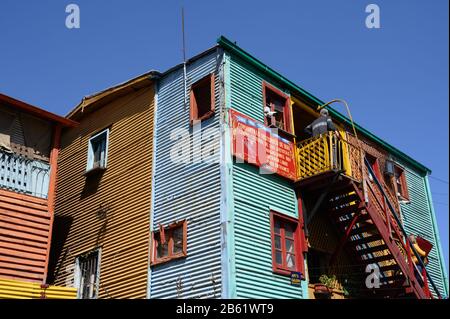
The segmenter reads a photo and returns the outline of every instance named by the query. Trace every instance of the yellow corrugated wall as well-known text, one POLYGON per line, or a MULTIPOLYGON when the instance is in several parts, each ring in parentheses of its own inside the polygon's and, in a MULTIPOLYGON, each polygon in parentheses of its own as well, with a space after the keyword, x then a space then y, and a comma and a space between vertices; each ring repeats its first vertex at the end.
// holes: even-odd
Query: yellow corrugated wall
POLYGON ((0 279, 0 299, 75 299, 77 296, 77 289, 75 288, 67 287, 49 286, 46 288, 42 288, 41 285, 42 284, 15 280, 0 279))
POLYGON ((59 164, 56 205, 55 236, 52 247, 52 257, 57 262, 51 269, 55 285, 70 285, 73 279, 73 270, 76 256, 98 247, 101 247, 100 285, 99 298, 145 298, 147 293, 147 281, 149 250, 149 234, 153 137, 153 104, 154 90, 152 85, 129 93, 86 115, 80 121, 80 126, 63 133, 59 164), (88 180, 84 175, 87 160, 88 140, 96 132, 110 125, 108 159, 107 168, 101 177, 88 180))

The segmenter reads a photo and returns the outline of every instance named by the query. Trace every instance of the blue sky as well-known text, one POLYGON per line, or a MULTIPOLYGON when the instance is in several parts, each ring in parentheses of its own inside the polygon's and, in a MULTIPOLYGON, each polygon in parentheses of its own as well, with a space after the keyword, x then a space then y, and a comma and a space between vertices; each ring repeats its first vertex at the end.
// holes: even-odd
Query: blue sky
MULTIPOLYGON (((182 61, 180 10, 182 2, 185 6, 187 53, 191 56, 212 46, 219 35, 224 35, 255 56, 324 101, 341 97, 349 102, 355 121, 432 169, 431 185, 437 218, 446 261, 448 267, 448 232, 449 101, 448 0, 385 1, 378 0, 252 1, 209 1, 89 0, 57 1, 51 0, 31 1, 1 0, 0 6, 0 91, 59 114, 64 115, 85 96, 153 69, 162 71, 182 61), (381 8, 381 29, 367 29, 365 25, 365 7, 372 2, 381 8), (81 29, 67 29, 65 7, 72 2, 78 4, 81 10, 81 29)), ((345 112, 338 104, 336 109, 345 112)))

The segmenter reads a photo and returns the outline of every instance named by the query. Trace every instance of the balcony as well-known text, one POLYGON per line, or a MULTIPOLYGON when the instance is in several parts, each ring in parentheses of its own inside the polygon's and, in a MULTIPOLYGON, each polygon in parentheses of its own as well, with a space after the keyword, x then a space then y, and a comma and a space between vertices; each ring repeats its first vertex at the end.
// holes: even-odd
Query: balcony
POLYGON ((354 180, 359 181, 362 179, 362 153, 360 149, 333 131, 319 136, 310 138, 297 143, 296 148, 297 174, 297 181, 300 183, 305 183, 319 179, 325 176, 330 176, 336 173, 340 173, 354 180))
POLYGON ((49 185, 50 165, 45 162, 37 160, 32 160, 22 156, 0 150, 0 189, 3 189, 36 197, 47 199, 49 185))

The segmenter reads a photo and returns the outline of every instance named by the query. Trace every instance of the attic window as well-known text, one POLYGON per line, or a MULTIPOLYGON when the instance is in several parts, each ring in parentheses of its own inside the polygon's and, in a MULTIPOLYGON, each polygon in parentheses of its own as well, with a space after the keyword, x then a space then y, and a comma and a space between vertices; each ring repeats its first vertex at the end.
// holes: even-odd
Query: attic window
POLYGON ((190 92, 190 120, 191 126, 194 121, 200 121, 208 119, 214 115, 214 103, 215 105, 214 86, 215 78, 213 73, 192 84, 190 92))
POLYGON ((265 125, 275 127, 289 133, 292 133, 291 116, 291 110, 290 99, 288 95, 279 90, 265 82, 263 82, 263 95, 264 103, 265 125), (269 111, 275 113, 267 115, 269 111))

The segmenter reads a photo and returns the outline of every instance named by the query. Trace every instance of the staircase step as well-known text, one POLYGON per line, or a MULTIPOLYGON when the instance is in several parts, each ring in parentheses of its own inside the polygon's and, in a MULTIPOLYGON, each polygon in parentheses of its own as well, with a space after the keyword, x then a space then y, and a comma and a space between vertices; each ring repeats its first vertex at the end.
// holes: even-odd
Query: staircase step
POLYGON ((352 240, 348 243, 351 244, 353 246, 362 245, 360 244, 365 244, 376 241, 380 240, 383 238, 378 234, 359 239, 353 240, 352 240))
POLYGON ((368 264, 377 263, 386 261, 391 260, 395 259, 394 258, 392 254, 388 254, 388 255, 379 256, 372 258, 363 260, 368 264))
POLYGON ((380 278, 380 283, 388 284, 389 281, 393 281, 394 282, 389 284, 391 285, 396 285, 401 284, 406 280, 404 276, 402 275, 392 275, 394 276, 389 276, 380 278))
POLYGON ((395 271, 400 269, 398 265, 396 264, 392 265, 381 266, 380 269, 381 272, 394 271, 395 271))
POLYGON ((378 251, 382 251, 388 249, 386 245, 382 244, 383 245, 379 245, 372 247, 368 247, 363 249, 357 250, 355 251, 359 254, 366 254, 373 253, 378 251))
POLYGON ((343 207, 335 208, 333 207, 329 208, 329 213, 335 216, 342 216, 348 214, 354 213, 362 210, 363 208, 364 207, 360 207, 357 202, 356 204, 350 205, 343 207))
POLYGON ((343 205, 354 201, 359 201, 359 196, 356 194, 351 194, 353 195, 349 195, 336 199, 331 199, 329 200, 328 205, 330 208, 339 208, 343 205))
POLYGON ((364 225, 356 227, 351 230, 350 235, 351 236, 364 233, 365 232, 369 232, 376 231, 377 229, 375 225, 367 223, 364 223, 364 225))

